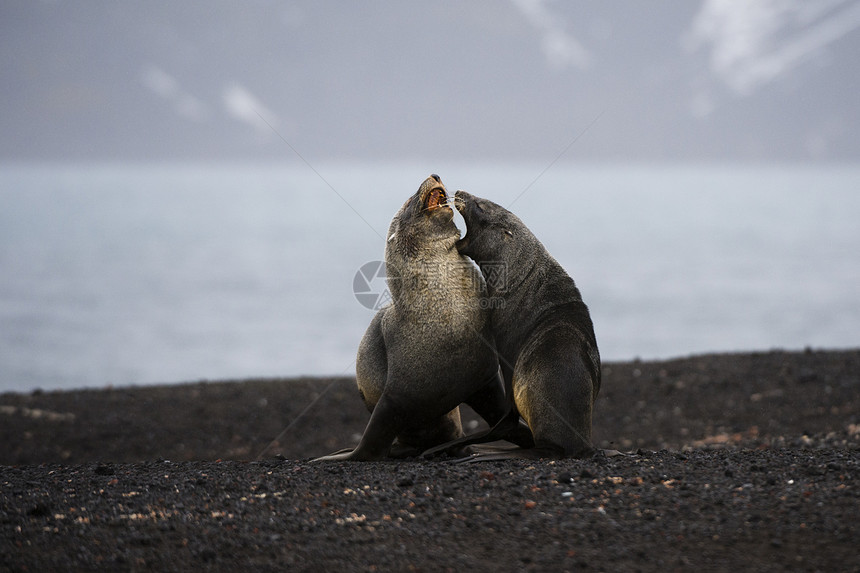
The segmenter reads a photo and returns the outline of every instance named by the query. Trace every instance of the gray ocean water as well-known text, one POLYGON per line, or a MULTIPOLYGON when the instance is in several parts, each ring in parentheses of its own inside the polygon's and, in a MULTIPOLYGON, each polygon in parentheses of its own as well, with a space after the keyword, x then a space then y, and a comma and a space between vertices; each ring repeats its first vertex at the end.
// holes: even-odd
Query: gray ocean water
MULTIPOLYGON (((607 360, 665 358, 715 351, 859 347, 860 339, 860 167, 767 166, 591 166, 520 164, 416 164, 392 165, 68 165, 0 165, 0 391, 94 387, 247 377, 353 374, 356 346, 372 314, 353 294, 355 274, 365 263, 382 259, 385 232, 393 214, 429 173, 437 171, 451 191, 461 188, 509 207, 520 216, 575 279, 591 310, 602 355, 607 360)), ((368 287, 382 291, 380 278, 368 287)))

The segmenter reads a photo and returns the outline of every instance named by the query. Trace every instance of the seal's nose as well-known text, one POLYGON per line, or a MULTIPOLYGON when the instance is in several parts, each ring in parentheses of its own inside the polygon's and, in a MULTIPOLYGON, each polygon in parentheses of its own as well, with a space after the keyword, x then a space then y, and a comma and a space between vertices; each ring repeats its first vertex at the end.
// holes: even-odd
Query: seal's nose
POLYGON ((436 174, 431 174, 430 177, 434 179, 436 182, 441 183, 441 181, 440 177, 436 174))

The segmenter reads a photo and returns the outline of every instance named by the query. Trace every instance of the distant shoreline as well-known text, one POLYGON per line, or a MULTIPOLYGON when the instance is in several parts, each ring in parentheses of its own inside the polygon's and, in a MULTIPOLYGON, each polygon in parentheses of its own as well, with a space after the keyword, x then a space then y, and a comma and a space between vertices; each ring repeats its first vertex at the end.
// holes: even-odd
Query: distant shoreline
MULTIPOLYGON (((345 379, 354 379, 354 373, 350 372, 341 374, 313 374, 245 376, 219 378, 215 377, 156 382, 107 383, 99 385, 89 385, 65 387, 39 386, 24 390, 0 390, 0 396, 95 391, 106 391, 128 389, 141 389, 167 387, 177 387, 204 384, 230 384, 271 381, 284 382, 295 381, 345 379)), ((615 364, 642 363, 655 364, 697 359, 701 357, 735 356, 746 355, 752 356, 775 353, 793 354, 823 352, 849 352, 860 350, 860 346, 829 346, 825 347, 808 346, 801 348, 775 348, 749 351, 733 350, 706 352, 695 352, 687 354, 662 358, 647 357, 643 358, 637 356, 627 359, 602 360, 603 367, 615 364)))

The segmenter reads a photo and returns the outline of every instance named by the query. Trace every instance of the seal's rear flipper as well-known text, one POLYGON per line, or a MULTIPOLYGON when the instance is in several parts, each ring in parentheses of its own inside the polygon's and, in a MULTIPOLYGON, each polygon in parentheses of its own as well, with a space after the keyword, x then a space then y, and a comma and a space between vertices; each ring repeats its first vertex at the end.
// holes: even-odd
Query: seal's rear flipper
POLYGON ((632 452, 625 453, 618 450, 612 449, 599 449, 595 455, 601 455, 607 457, 617 457, 621 456, 626 457, 634 456, 637 454, 632 452))
POLYGON ((472 455, 455 460, 452 463, 468 463, 499 460, 522 459, 528 459, 532 460, 539 459, 578 458, 599 457, 605 458, 622 456, 627 457, 637 455, 633 453, 624 453, 617 450, 595 448, 585 449, 580 452, 566 453, 558 446, 551 444, 542 444, 531 448, 524 448, 512 446, 495 446, 491 445, 475 446, 468 448, 472 455))
POLYGON ((521 420, 518 412, 513 409, 493 427, 483 432, 467 436, 436 446, 425 451, 421 456, 427 459, 442 453, 456 452, 468 446, 504 440, 526 449, 535 446, 531 431, 527 425, 521 420))
POLYGON ((555 446, 550 445, 530 448, 495 446, 479 446, 472 449, 477 452, 467 457, 455 460, 453 463, 472 463, 488 461, 508 460, 517 459, 533 460, 544 459, 557 459, 567 457, 561 449, 555 446))

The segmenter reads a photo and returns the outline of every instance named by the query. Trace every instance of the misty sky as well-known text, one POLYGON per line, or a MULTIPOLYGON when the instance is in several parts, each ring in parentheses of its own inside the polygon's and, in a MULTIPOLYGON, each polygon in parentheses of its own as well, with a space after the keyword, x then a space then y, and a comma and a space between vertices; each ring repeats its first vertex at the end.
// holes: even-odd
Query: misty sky
POLYGON ((0 160, 151 160, 296 159, 294 150, 310 160, 516 159, 546 161, 563 153, 566 160, 649 161, 857 161, 860 156, 858 105, 860 2, 849 0, 706 0, 699 2, 621 0, 595 3, 514 0, 461 2, 153 2, 134 4, 54 2, 4 2, 0 8, 0 64, 2 99, 0 122, 0 160))

